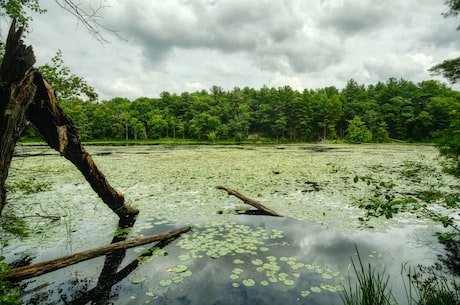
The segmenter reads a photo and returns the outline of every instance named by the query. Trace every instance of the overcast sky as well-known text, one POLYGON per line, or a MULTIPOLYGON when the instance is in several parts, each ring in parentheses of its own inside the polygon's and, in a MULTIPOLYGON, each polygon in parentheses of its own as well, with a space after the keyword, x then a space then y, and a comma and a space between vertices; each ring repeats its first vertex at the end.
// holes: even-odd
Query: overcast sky
MULTIPOLYGON (((116 97, 126 97, 133 100, 139 97, 158 97, 163 90, 172 93, 192 92, 217 85, 227 90, 246 86, 259 89, 263 86, 276 87, 288 85, 298 90, 335 86, 341 90, 350 78, 365 86, 394 77, 418 82, 434 78, 426 70, 445 59, 460 56, 460 32, 455 31, 460 19, 444 17, 440 15, 447 9, 442 0, 258 0, 109 0, 101 2, 104 7, 100 12, 103 25, 118 32, 119 38, 109 32, 101 32, 110 43, 103 44, 94 39, 82 25, 70 14, 58 7, 53 0, 40 1, 49 12, 35 16, 26 42, 33 46, 39 65, 48 62, 61 48, 65 63, 74 73, 85 78, 98 92, 101 100, 116 97)), ((97 5, 99 1, 85 1, 97 5)))

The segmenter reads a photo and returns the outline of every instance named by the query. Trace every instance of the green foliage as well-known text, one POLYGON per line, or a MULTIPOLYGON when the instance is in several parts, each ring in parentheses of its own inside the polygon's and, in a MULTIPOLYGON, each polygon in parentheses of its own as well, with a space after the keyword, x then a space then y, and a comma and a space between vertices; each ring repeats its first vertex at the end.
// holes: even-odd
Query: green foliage
POLYGON ((457 83, 460 79, 460 57, 457 57, 457 58, 446 60, 441 63, 434 66, 429 69, 430 72, 434 75, 441 75, 446 78, 452 83, 457 83))
POLYGON ((381 143, 387 142, 389 137, 387 129, 387 125, 386 122, 382 122, 378 124, 378 125, 372 136, 372 139, 374 142, 381 143))
MULTIPOLYGON (((454 218, 448 215, 453 211, 458 211, 460 204, 460 199, 458 194, 447 193, 433 187, 413 193, 407 194, 395 187, 397 182, 389 181, 379 181, 370 177, 364 177, 356 176, 352 179, 354 183, 365 183, 369 191, 367 196, 358 197, 355 205, 364 210, 366 213, 358 218, 364 227, 373 228, 370 224, 372 219, 380 217, 391 218, 400 213, 412 213, 424 218, 432 220, 451 230, 447 232, 438 232, 435 234, 441 242, 454 239, 460 237, 460 230, 454 218), (437 209, 431 209, 429 205, 436 205, 437 209)), ((420 162, 412 162, 406 161, 401 168, 401 178, 411 182, 420 183, 422 177, 429 176, 432 171, 429 167, 424 165, 420 162)))
POLYGON ((62 53, 60 49, 51 60, 51 64, 46 64, 43 66, 39 67, 39 71, 43 74, 45 78, 50 84, 56 92, 57 96, 60 100, 66 100, 78 98, 85 99, 91 101, 97 101, 98 96, 93 87, 89 86, 87 82, 82 78, 71 73, 69 68, 65 66, 62 57, 62 53))
POLYGON ((410 282, 409 285, 409 289, 406 288, 408 296, 408 304, 412 305, 456 305, 460 304, 460 287, 453 276, 448 276, 447 274, 440 264, 435 264, 437 265, 425 267, 420 265, 416 268, 411 269, 406 273, 410 282))
POLYGON ((13 193, 18 192, 22 192, 26 194, 32 194, 45 191, 50 189, 50 184, 46 182, 41 182, 37 181, 34 179, 25 179, 27 180, 22 180, 16 181, 13 183, 8 183, 6 186, 8 192, 13 193))
MULTIPOLYGON (((460 304, 460 287, 453 275, 448 275, 440 263, 437 263, 433 266, 419 266, 407 269, 403 266, 402 271, 403 281, 406 292, 407 301, 403 304, 416 305, 456 305, 460 304)), ((390 277, 385 274, 385 269, 379 272, 369 264, 366 269, 357 250, 358 264, 352 259, 352 263, 354 274, 357 279, 356 285, 352 287, 351 280, 351 275, 348 276, 348 287, 343 286, 341 297, 343 304, 350 305, 398 305, 400 300, 395 299, 391 292, 390 283, 390 277)))
POLYGON ((449 9, 447 12, 446 12, 442 14, 446 17, 457 17, 460 11, 460 0, 445 0, 445 5, 447 5, 449 9))
POLYGON ((244 142, 257 135, 259 139, 271 139, 279 142, 337 140, 345 139, 352 142, 386 142, 389 138, 402 140, 421 141, 432 140, 435 135, 432 131, 448 127, 450 121, 449 112, 460 107, 460 94, 435 81, 428 81, 417 84, 402 80, 391 79, 386 83, 380 83, 366 87, 351 81, 347 87, 341 91, 334 87, 329 87, 313 90, 296 91, 288 86, 276 88, 264 87, 258 90, 249 88, 235 88, 228 92, 214 85, 209 91, 203 90, 191 93, 185 92, 179 95, 163 92, 158 99, 143 97, 132 101, 119 97, 95 103, 91 101, 94 95, 86 101, 81 98, 87 94, 77 88, 84 88, 82 83, 72 88, 73 77, 63 65, 59 52, 52 67, 48 66, 47 70, 51 76, 58 75, 55 87, 58 92, 62 87, 61 104, 64 109, 75 122, 84 140, 148 140, 184 138, 210 142, 219 141, 244 142), (209 137, 213 132, 215 136, 209 137))
POLYGON ((3 213, 0 219, 0 227, 3 231, 18 237, 20 238, 24 238, 28 236, 29 232, 29 226, 28 226, 26 221, 22 218, 20 218, 13 214, 6 212, 8 213, 3 213))
POLYGON ((361 119, 360 117, 356 115, 352 120, 348 121, 348 127, 346 131, 346 135, 345 139, 350 142, 353 143, 363 143, 370 142, 372 138, 372 136, 370 132, 365 124, 361 119))
MULTIPOLYGON (((460 78, 460 57, 456 57, 458 58, 450 59, 446 60, 441 63, 434 66, 429 69, 430 72, 435 75, 441 75, 448 79, 452 83, 457 83, 460 78)), ((450 17, 457 17, 460 11, 460 0, 445 0, 444 2, 448 7, 448 11, 442 14, 447 18, 450 17)), ((460 30, 460 26, 458 26, 456 30, 460 30)))
POLYGON ((20 294, 17 288, 13 287, 10 282, 5 279, 7 272, 11 269, 9 265, 4 262, 5 257, 0 255, 0 305, 12 305, 19 304, 19 298, 20 294))
POLYGON ((437 132, 434 134, 438 137, 437 142, 438 147, 441 155, 445 157, 444 166, 445 170, 450 173, 456 176, 460 176, 460 114, 456 110, 450 111, 451 121, 449 127, 443 130, 437 132))
POLYGON ((39 0, 0 0, 0 17, 7 17, 11 19, 17 19, 18 25, 23 27, 27 29, 30 21, 32 21, 32 16, 28 15, 28 11, 34 11, 32 12, 43 13, 47 11, 40 8, 39 0))

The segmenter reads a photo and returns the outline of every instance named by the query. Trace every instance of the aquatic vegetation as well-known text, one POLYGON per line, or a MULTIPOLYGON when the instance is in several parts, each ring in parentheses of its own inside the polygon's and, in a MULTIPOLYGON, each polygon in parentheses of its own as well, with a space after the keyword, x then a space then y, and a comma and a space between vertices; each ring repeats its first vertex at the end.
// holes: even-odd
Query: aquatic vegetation
POLYGON ((34 194, 40 192, 46 191, 51 189, 51 185, 49 182, 39 181, 35 180, 37 179, 30 178, 29 179, 21 180, 12 182, 7 184, 6 187, 8 192, 11 193, 21 192, 27 194, 34 194))
POLYGON ((358 251, 357 256, 358 261, 356 263, 352 258, 352 264, 354 273, 357 278, 356 286, 353 286, 349 277, 348 287, 344 286, 341 295, 343 303, 347 305, 359 305, 363 304, 376 305, 386 305, 395 304, 389 283, 389 276, 385 274, 385 270, 379 272, 373 267, 370 264, 365 268, 358 251))
MULTIPOLYGON (((319 299, 324 295, 337 294, 345 271, 333 258, 310 252, 310 248, 320 245, 325 232, 331 232, 330 239, 333 244, 335 234, 381 233, 410 224, 426 229, 439 223, 420 216, 425 207, 436 212, 458 208, 458 180, 445 175, 436 162, 437 150, 429 146, 385 145, 321 145, 321 149, 313 150, 314 145, 283 145, 281 146, 179 146, 89 147, 101 169, 113 184, 125 194, 127 202, 141 209, 140 213, 132 230, 119 230, 117 234, 129 238, 153 233, 184 225, 192 225, 193 229, 177 240, 165 250, 154 248, 148 256, 141 256, 136 274, 145 278, 141 285, 134 285, 130 276, 121 284, 127 295, 135 295, 140 304, 149 291, 161 299, 165 294, 174 299, 172 286, 193 294, 194 284, 204 272, 210 277, 216 276, 216 286, 236 287, 230 292, 237 296, 243 288, 254 292, 293 290, 297 296, 319 299), (236 189, 284 215, 283 219, 267 219, 262 216, 235 215, 243 206, 240 201, 215 189, 215 185, 225 185, 236 189), (317 222, 310 230, 303 228, 302 223, 317 222), (294 223, 300 228, 291 230, 294 223)), ((54 153, 33 157, 24 157, 12 165, 9 182, 12 186, 23 181, 42 181, 51 187, 30 195, 21 190, 11 194, 7 207, 28 227, 27 243, 20 247, 23 242, 19 236, 11 236, 3 226, 0 233, 10 241, 3 249, 8 262, 13 261, 16 253, 25 252, 34 257, 46 257, 104 244, 111 240, 116 229, 116 219, 75 170, 54 153), (26 216, 58 212, 65 217, 55 221, 26 216)), ((366 259, 385 260, 393 254, 377 249, 379 253, 366 252, 366 259)), ((127 256, 145 252, 145 247, 128 251, 127 256)), ((332 254, 335 250, 329 245, 323 245, 332 254)), ((445 224, 451 224, 453 219, 443 218, 445 224)), ((344 244, 353 241, 342 238, 344 244)))
POLYGON ((136 276, 131 277, 131 283, 136 284, 138 284, 143 282, 147 279, 145 278, 147 277, 138 275, 136 276))

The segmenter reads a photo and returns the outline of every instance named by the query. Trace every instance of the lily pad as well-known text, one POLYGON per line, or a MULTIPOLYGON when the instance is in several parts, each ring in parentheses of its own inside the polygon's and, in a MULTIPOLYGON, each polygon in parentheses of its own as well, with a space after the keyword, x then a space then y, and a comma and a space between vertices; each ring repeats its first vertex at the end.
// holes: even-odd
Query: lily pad
POLYGON ((186 277, 190 277, 192 275, 192 271, 188 270, 185 271, 180 273, 179 275, 184 278, 186 277))
POLYGON ((180 273, 185 271, 189 268, 185 265, 180 264, 175 266, 172 269, 173 272, 180 273))
POLYGON ((171 279, 163 279, 165 280, 161 280, 160 279, 159 284, 161 287, 166 287, 170 286, 173 282, 171 279))
POLYGON ((178 259, 181 261, 185 261, 190 259, 190 255, 186 254, 185 254, 178 256, 178 259))
POLYGON ((304 297, 308 297, 306 296, 310 295, 310 291, 301 291, 301 296, 304 297))
POLYGON ((321 292, 321 288, 316 286, 314 286, 310 288, 311 291, 315 293, 320 293, 321 292))
POLYGON ((236 280, 239 279, 239 275, 234 273, 233 272, 230 276, 230 279, 236 280))
POLYGON ((146 278, 145 276, 136 275, 136 276, 131 277, 131 283, 136 284, 138 284, 143 282, 147 279, 146 278))
POLYGON ((248 287, 254 286, 255 285, 255 281, 252 279, 245 279, 242 281, 243 285, 244 285, 248 287))

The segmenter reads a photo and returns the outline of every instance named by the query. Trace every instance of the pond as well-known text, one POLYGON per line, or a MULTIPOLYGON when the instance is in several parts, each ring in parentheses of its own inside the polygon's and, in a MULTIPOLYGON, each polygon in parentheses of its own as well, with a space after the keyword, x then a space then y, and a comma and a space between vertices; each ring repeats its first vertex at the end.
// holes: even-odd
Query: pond
POLYGON ((394 294, 401 300, 405 299, 401 273, 402 265, 432 264, 443 251, 432 234, 440 229, 435 222, 408 212, 395 213, 392 218, 373 218, 363 222, 365 211, 357 206, 378 194, 389 196, 379 186, 391 185, 391 197, 411 196, 435 189, 445 194, 458 194, 458 180, 443 174, 434 147, 422 145, 304 145, 241 146, 91 146, 87 148, 112 185, 125 194, 128 203, 140 208, 140 213, 133 227, 123 231, 119 230, 117 217, 103 203, 72 164, 45 146, 18 146, 7 183, 10 190, 4 214, 21 217, 16 224, 0 228, 3 244, 2 252, 8 263, 21 260, 35 263, 109 244, 115 239, 129 239, 191 225, 192 229, 164 247, 149 244, 84 262, 21 282, 22 304, 86 304, 92 301, 103 304, 341 304, 340 291, 349 279, 353 282, 352 258, 356 263, 358 252, 364 264, 370 263, 390 276, 394 294), (282 214, 282 218, 257 215, 236 214, 235 210, 250 207, 215 187, 219 184, 230 187, 282 214))

